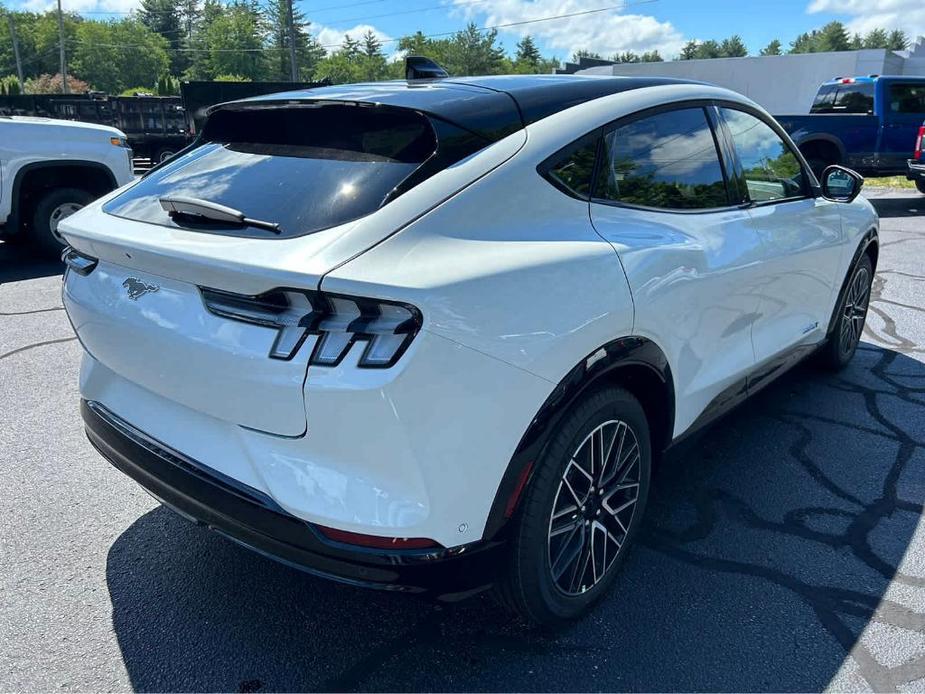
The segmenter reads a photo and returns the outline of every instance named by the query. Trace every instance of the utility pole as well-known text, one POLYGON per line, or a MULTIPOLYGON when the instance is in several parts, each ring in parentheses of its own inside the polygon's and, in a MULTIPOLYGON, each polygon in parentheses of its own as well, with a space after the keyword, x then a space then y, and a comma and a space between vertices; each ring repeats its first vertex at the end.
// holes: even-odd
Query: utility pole
POLYGON ((62 89, 65 94, 69 93, 67 83, 67 70, 65 48, 65 38, 63 18, 61 4, 61 0, 57 0, 57 6, 59 33, 60 70, 62 77, 62 89))
POLYGON ((24 88, 24 79, 20 54, 18 45, 18 41, 15 28, 15 24, 12 12, 8 12, 8 17, 9 27, 11 36, 17 71, 18 83, 19 83, 20 93, 25 93, 24 88))
POLYGON ((287 4, 288 28, 291 75, 291 82, 297 82, 299 77, 298 73, 297 56, 295 37, 294 17, 293 8, 293 0, 286 0, 287 4))

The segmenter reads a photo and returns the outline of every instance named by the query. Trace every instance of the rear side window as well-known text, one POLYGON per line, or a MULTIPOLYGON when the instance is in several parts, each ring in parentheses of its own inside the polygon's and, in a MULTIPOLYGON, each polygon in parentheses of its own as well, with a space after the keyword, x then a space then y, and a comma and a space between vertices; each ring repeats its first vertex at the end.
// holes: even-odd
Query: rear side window
POLYGON ((723 172, 712 130, 703 108, 686 108, 645 116, 614 128, 604 136, 601 165, 593 196, 601 200, 671 210, 690 210, 722 207, 729 204, 723 172))
POLYGON ((892 84, 890 87, 890 108, 892 113, 913 114, 921 115, 925 113, 925 84, 892 84))
POLYGON ((743 169, 743 175, 750 200, 758 203, 803 196, 807 186, 800 162, 792 150, 770 126, 755 116, 735 109, 720 108, 722 115, 731 133, 734 145, 743 169))
MULTIPOLYGON (((203 131, 204 144, 154 172, 107 204, 103 210, 116 216, 168 226, 180 226, 206 232, 259 237, 298 236, 342 224, 372 213, 404 188, 402 183, 421 180, 420 172, 438 150, 437 132, 428 118, 414 111, 318 103, 302 106, 220 111, 212 116, 203 131), (200 225, 185 218, 170 217, 160 206, 161 196, 192 198, 233 208, 249 218, 279 224, 279 235, 261 229, 204 219, 200 225)), ((467 141, 469 134, 442 123, 442 132, 450 142, 467 141)), ((456 148, 457 159, 473 150, 469 141, 456 148)))

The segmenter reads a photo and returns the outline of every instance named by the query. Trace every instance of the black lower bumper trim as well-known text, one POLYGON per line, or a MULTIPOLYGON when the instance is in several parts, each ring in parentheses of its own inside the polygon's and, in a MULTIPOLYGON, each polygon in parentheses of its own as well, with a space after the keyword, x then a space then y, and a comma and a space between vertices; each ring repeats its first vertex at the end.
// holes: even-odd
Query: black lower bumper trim
POLYGON ((428 594, 446 599, 461 597, 489 586, 494 581, 504 547, 501 541, 440 550, 370 550, 329 543, 308 523, 287 513, 266 496, 174 451, 138 431, 98 404, 81 401, 81 411, 89 440, 102 455, 156 498, 179 514, 215 530, 238 543, 269 557, 313 574, 354 585, 389 590, 428 594))

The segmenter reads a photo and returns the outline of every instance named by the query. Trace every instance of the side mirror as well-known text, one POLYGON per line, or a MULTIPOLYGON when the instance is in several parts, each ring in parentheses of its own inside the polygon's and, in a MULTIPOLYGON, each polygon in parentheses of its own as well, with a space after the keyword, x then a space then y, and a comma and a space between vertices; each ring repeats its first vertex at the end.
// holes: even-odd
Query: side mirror
POLYGON ((822 175, 822 193, 825 198, 837 202, 851 202, 858 196, 864 182, 864 178, 851 169, 837 165, 831 165, 826 168, 822 175))

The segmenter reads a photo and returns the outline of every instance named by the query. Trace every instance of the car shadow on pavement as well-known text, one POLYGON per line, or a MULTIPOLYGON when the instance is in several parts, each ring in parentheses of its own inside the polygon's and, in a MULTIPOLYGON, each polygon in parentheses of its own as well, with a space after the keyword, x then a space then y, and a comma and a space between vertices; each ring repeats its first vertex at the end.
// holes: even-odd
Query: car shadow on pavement
MULTIPOLYGON (((260 557, 159 507, 126 529, 109 550, 107 569, 113 624, 131 682, 137 690, 394 690, 739 690, 816 691, 836 677, 860 675, 876 690, 892 689, 897 674, 857 639, 865 629, 925 629, 925 618, 904 603, 903 589, 923 590, 925 577, 898 571, 919 522, 925 488, 925 365, 899 353, 863 342, 850 368, 833 376, 802 365, 663 462, 657 474, 644 532, 612 591, 589 616, 558 632, 533 631, 502 613, 486 595, 446 607, 412 597, 357 589, 314 578, 260 557)), ((903 664, 902 682, 925 676, 925 659, 903 664)))
POLYGON ((63 263, 58 259, 45 257, 38 255, 26 246, 22 244, 0 241, 0 284, 51 276, 57 274, 62 274, 64 267, 63 263))
POLYGON ((914 191, 903 191, 903 194, 886 198, 872 197, 869 200, 881 218, 914 217, 922 217, 925 213, 925 196, 914 191))

